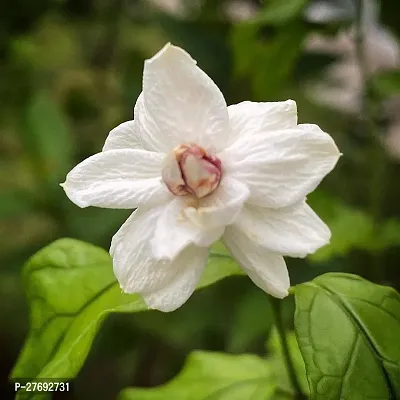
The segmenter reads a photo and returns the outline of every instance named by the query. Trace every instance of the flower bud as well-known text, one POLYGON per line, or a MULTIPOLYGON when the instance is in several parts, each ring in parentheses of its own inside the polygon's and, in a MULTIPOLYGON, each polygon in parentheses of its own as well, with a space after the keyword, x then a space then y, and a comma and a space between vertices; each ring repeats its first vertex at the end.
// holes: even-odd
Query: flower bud
POLYGON ((174 195, 183 196, 191 194, 199 198, 205 197, 214 191, 218 187, 222 173, 220 160, 216 157, 208 154, 203 148, 194 144, 184 144, 175 148, 169 158, 162 172, 162 177, 168 188, 174 195))

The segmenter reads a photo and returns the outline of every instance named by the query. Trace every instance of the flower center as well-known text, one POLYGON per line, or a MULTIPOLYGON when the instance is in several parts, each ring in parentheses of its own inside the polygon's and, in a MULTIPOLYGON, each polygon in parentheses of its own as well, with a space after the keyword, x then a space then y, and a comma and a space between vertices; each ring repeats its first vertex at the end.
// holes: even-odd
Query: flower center
POLYGON ((201 147, 195 144, 182 144, 173 150, 168 159, 167 163, 162 172, 162 177, 169 190, 175 195, 180 196, 193 195, 199 198, 205 197, 214 191, 218 186, 220 182, 222 173, 221 162, 217 157, 210 155, 201 147))

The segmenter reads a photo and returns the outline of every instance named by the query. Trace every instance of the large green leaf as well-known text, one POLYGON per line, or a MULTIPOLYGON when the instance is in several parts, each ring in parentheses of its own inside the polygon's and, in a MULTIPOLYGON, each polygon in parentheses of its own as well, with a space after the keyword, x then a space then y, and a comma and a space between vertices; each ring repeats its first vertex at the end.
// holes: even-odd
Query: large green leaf
POLYGON ((275 386, 272 380, 272 368, 266 361, 254 355, 232 355, 217 353, 196 351, 189 356, 183 369, 179 375, 166 385, 151 389, 133 388, 127 389, 121 392, 118 400, 162 400, 166 399, 183 400, 203 400, 207 399, 224 400, 241 400, 245 399, 260 400, 270 400, 275 392, 275 386))
MULTIPOLYGON (((58 378, 67 379, 75 377, 84 363, 99 325, 110 312, 137 312, 146 310, 147 308, 140 296, 122 294, 113 274, 111 259, 105 250, 86 243, 70 239, 61 239, 48 246, 33 256, 24 269, 24 278, 27 296, 31 306, 31 329, 24 347, 12 374, 12 378, 58 378)), ((239 268, 221 245, 217 244, 210 253, 209 262, 198 287, 205 287, 227 276, 241 273, 239 268)))
POLYGON ((391 288, 374 284, 354 275, 339 273, 328 273, 309 282, 296 286, 294 291, 296 302, 295 327, 301 352, 305 361, 312 399, 325 400, 349 399, 356 400, 365 400, 369 399, 384 400, 400 398, 400 295, 391 288))

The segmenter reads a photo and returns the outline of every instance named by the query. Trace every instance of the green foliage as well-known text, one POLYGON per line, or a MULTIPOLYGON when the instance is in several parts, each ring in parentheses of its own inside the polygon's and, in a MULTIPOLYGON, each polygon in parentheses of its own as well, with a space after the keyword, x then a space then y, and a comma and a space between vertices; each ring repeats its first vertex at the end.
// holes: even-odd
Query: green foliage
POLYGON ((294 291, 296 302, 295 327, 299 345, 305 361, 312 399, 336 400, 340 398, 347 399, 379 399, 384 400, 400 398, 400 349, 399 345, 400 329, 400 295, 390 287, 376 285, 357 276, 339 273, 331 273, 320 276, 312 281, 296 286, 294 291))
POLYGON ((232 317, 232 321, 227 348, 232 352, 239 352, 249 348, 254 341, 259 337, 265 337, 272 327, 273 323, 273 316, 269 300, 265 293, 259 290, 251 290, 242 298, 239 304, 238 304, 232 317), (262 318, 259 314, 256 310, 262 310, 262 318))
POLYGON ((376 74, 373 78, 372 82, 375 88, 381 95, 385 96, 398 95, 400 92, 400 69, 394 69, 392 70, 386 71, 376 74))
POLYGON ((265 400, 271 399, 276 387, 272 381, 272 370, 269 364, 257 356, 251 355, 231 355, 220 353, 202 352, 198 351, 191 354, 188 358, 183 369, 178 376, 164 386, 152 389, 144 389, 134 388, 125 390, 119 395, 119 400, 159 400, 163 399, 186 400, 202 400, 209 399, 240 400, 244 399, 265 400))
MULTIPOLYGON (((71 239, 63 239, 53 243, 33 256, 24 269, 24 279, 27 295, 31 309, 31 329, 22 352, 12 373, 12 378, 57 378, 68 379, 76 376, 85 360, 100 324, 107 315, 114 312, 131 313, 148 309, 139 295, 122 294, 113 274, 111 258, 106 251, 94 246, 71 239)), ((216 251, 211 251, 207 267, 198 287, 204 287, 228 276, 241 273, 237 266, 219 244, 216 251)))
MULTIPOLYGON (((268 357, 263 359, 257 356, 245 354, 237 355, 197 351, 190 354, 182 370, 176 377, 166 384, 155 388, 131 388, 123 390, 119 396, 119 400, 143 400, 174 399, 179 400, 228 399, 247 399, 274 400, 295 399, 290 382, 279 337, 274 329, 267 344, 267 348, 269 352, 268 357)), ((308 392, 308 385, 305 371, 305 367, 294 332, 287 332, 288 346, 293 358, 295 369, 303 388, 304 392, 308 392)))
POLYGON ((311 260, 317 262, 324 262, 336 257, 344 257, 352 250, 366 250, 374 253, 383 251, 392 247, 400 245, 400 223, 398 219, 393 218, 376 222, 370 214, 362 210, 354 208, 345 204, 341 200, 320 194, 312 197, 311 204, 324 218, 332 233, 330 244, 320 249, 314 254, 310 256, 311 260))
MULTIPOLYGON (((271 354, 268 359, 270 361, 272 368, 278 387, 284 389, 285 392, 291 392, 292 390, 290 381, 280 339, 277 331, 274 330, 268 342, 267 347, 270 351, 271 354)), ((305 393, 309 393, 309 386, 307 380, 305 366, 297 341, 295 333, 289 330, 286 334, 289 350, 297 377, 301 386, 302 391, 305 393)))
POLYGON ((29 213, 32 209, 32 205, 29 198, 25 192, 21 191, 14 190, 0 194, 0 205, 1 203, 0 212, 0 219, 13 217, 19 215, 25 215, 29 213))
POLYGON ((232 39, 233 55, 235 63, 235 68, 234 72, 237 77, 250 76, 251 83, 254 94, 259 101, 276 96, 279 91, 285 88, 288 83, 288 79, 293 71, 295 62, 300 54, 305 37, 307 32, 304 26, 300 24, 294 24, 290 30, 282 29, 276 33, 273 37, 263 37, 262 25, 254 23, 245 23, 236 25, 232 33, 232 39))
MULTIPOLYGON (((338 19, 316 24, 304 22, 307 0, 280 0, 248 1, 250 13, 242 10, 234 0, 183 1, 178 12, 165 12, 152 2, 24 0, 1 7, 0 50, 2 57, 0 87, 2 101, 0 124, 0 292, 5 300, 0 311, 2 371, 9 371, 27 328, 19 276, 22 263, 39 248, 59 237, 73 237, 105 247, 125 217, 125 210, 79 209, 67 199, 58 184, 78 161, 99 151, 109 130, 132 117, 133 106, 141 89, 143 62, 169 41, 185 48, 220 87, 229 105, 245 100, 257 101, 295 99, 298 105, 300 122, 315 122, 333 136, 344 155, 335 170, 309 198, 310 204, 333 231, 330 244, 304 260, 288 260, 293 284, 332 269, 354 271, 374 280, 384 276, 385 282, 399 288, 398 261, 400 256, 399 161, 380 152, 364 131, 357 112, 334 108, 337 97, 326 91, 326 102, 318 102, 308 84, 343 86, 343 99, 353 98, 357 109, 358 85, 351 78, 356 63, 349 53, 352 37, 346 34, 352 15, 343 8, 338 19), (382 171, 382 186, 370 184, 375 170, 382 171), (379 203, 371 213, 371 198, 379 198, 379 203), (227 9, 236 8, 236 17, 228 16, 227 9), (335 62, 334 75, 326 68, 335 62), (318 262, 318 269, 309 267, 312 262, 318 262)), ((174 314, 151 312, 109 318, 91 355, 75 382, 74 398, 107 400, 111 394, 126 386, 153 386, 166 380, 193 347, 239 353, 260 352, 273 323, 267 297, 261 290, 248 290, 250 280, 231 279, 194 297, 174 314), (116 342, 124 355, 115 350, 116 342)), ((75 376, 82 367, 102 320, 110 313, 146 309, 139 297, 122 295, 117 287, 107 252, 72 240, 52 244, 32 258, 24 270, 24 280, 32 315, 29 336, 14 371, 14 376, 75 376)), ((394 334, 393 321, 385 322, 374 293, 387 290, 359 280, 363 291, 357 304, 364 304, 362 313, 357 309, 358 320, 368 324, 368 338, 357 328, 361 325, 343 304, 352 296, 332 294, 322 287, 321 279, 298 287, 296 291, 310 296, 314 289, 322 302, 312 307, 310 331, 319 343, 338 343, 337 352, 327 347, 328 362, 317 360, 325 350, 318 347, 315 358, 325 373, 342 366, 339 349, 345 348, 348 330, 358 333, 359 346, 375 337, 394 334), (372 330, 375 325, 380 324, 380 333, 372 330)), ((373 118, 382 121, 380 100, 400 94, 399 69, 383 71, 378 65, 394 65, 377 26, 368 31, 368 61, 376 72, 369 78, 373 118)), ((268 343, 269 354, 265 361, 254 357, 265 370, 273 371, 274 400, 292 399, 292 392, 275 332, 268 343)), ((352 387, 352 400, 364 395, 354 393, 368 384, 378 390, 383 366, 375 370, 378 359, 364 350, 361 385, 351 364, 344 388, 352 387)), ((238 270, 223 247, 217 243, 201 285, 207 285, 238 270)), ((380 22, 399 38, 399 0, 381 1, 380 22)), ((385 145, 387 129, 395 140, 397 113, 389 110, 378 130, 385 145)), ((304 392, 304 370, 295 339, 289 333, 289 345, 304 392)), ((398 351, 387 341, 379 339, 380 347, 394 356, 398 351)), ((217 364, 220 353, 205 353, 206 363, 217 364)), ((242 358, 228 357, 234 363, 242 364, 242 358)), ((397 299, 392 313, 398 320, 397 299)), ((150 397, 163 388, 144 392, 150 397)), ((11 397, 0 388, 0 398, 11 397)), ((324 388, 325 377, 318 388, 324 388)), ((329 399, 329 394, 317 398, 329 399)))
POLYGON ((330 245, 322 248, 310 257, 311 259, 319 262, 328 260, 335 256, 343 256, 353 249, 362 249, 369 248, 372 242, 373 234, 373 221, 370 215, 362 211, 343 205, 338 202, 333 204, 334 210, 334 216, 326 221, 331 230, 332 234, 330 245))
POLYGON ((253 19, 234 26, 232 32, 231 40, 232 44, 234 64, 234 74, 238 77, 250 77, 253 92, 259 101, 274 97, 282 90, 286 88, 291 75, 294 70, 296 62, 300 55, 307 32, 306 25, 302 22, 300 13, 308 0, 291 0, 286 2, 278 1, 268 2, 264 9, 253 19), (290 30, 286 27, 290 21, 290 30))
POLYGON ((33 95, 29 102, 24 115, 25 128, 23 138, 27 152, 30 156, 34 171, 36 171, 39 179, 55 184, 59 183, 64 178, 65 172, 71 166, 72 156, 74 150, 73 143, 73 137, 70 135, 64 115, 56 103, 47 92, 38 92, 33 95))
POLYGON ((259 12, 255 20, 259 22, 279 25, 282 24, 286 24, 292 20, 297 18, 309 1, 310 0, 290 0, 284 1, 276 0, 272 0, 267 2, 263 9, 259 12))

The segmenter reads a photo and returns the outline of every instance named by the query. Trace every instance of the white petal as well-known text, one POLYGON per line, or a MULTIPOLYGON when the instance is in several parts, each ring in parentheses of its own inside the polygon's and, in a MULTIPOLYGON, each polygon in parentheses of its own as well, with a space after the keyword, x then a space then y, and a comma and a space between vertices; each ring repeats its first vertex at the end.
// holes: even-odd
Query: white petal
POLYGON ((120 229, 113 237, 110 249, 110 253, 113 258, 113 262, 114 272, 118 280, 122 290, 127 293, 151 292, 162 289, 171 282, 180 269, 189 262, 191 255, 190 249, 183 251, 174 261, 155 260, 151 248, 150 242, 155 232, 157 222, 163 210, 163 205, 149 209, 138 208, 128 219, 120 229))
POLYGON ((267 134, 257 134, 240 138, 224 152, 218 155, 221 160, 226 172, 249 186, 251 192, 251 196, 248 202, 257 205, 274 208, 292 205, 304 199, 306 195, 315 189, 321 181, 335 166, 340 156, 339 151, 331 137, 316 125, 302 124, 295 128, 278 131, 272 131, 267 134))
POLYGON ((220 238, 223 233, 225 226, 211 227, 210 228, 197 226, 184 216, 184 210, 187 205, 185 204, 186 198, 177 197, 168 204, 163 210, 158 220, 154 235, 151 241, 152 248, 152 252, 157 259, 173 260, 184 248, 191 244, 195 244, 202 247, 208 247, 214 242, 220 238))
POLYGON ((219 150, 225 147, 230 135, 230 128, 227 107, 223 95, 213 81, 196 65, 196 61, 192 59, 190 55, 178 47, 168 44, 153 57, 145 62, 143 80, 144 106, 150 120, 154 121, 158 128, 163 142, 163 151, 167 152, 179 144, 191 142, 201 146, 219 150))
POLYGON ((170 151, 172 145, 169 141, 169 138, 165 136, 159 128, 149 112, 146 107, 143 91, 139 97, 136 103, 134 110, 134 118, 137 124, 137 128, 140 135, 140 139, 142 144, 144 148, 151 151, 162 152, 166 153, 170 151))
POLYGON ((184 212, 185 216, 197 226, 209 229, 232 224, 236 219, 242 209, 245 202, 250 197, 250 192, 247 186, 236 180, 225 176, 222 180, 217 190, 212 194, 201 200, 201 206, 197 208, 193 207, 185 207, 184 212))
POLYGON ((137 99, 134 109, 134 120, 126 122, 113 129, 107 137, 103 150, 104 151, 115 149, 141 149, 163 153, 169 151, 171 146, 168 142, 168 138, 164 137, 162 133, 147 110, 144 101, 143 91, 137 99))
POLYGON ((245 101, 228 107, 228 112, 232 130, 235 137, 240 137, 262 133, 266 135, 271 131, 293 128, 297 127, 297 107, 295 101, 291 100, 277 102, 255 102, 245 101))
POLYGON ((144 300, 150 309, 157 309, 164 312, 174 311, 187 301, 194 291, 198 283, 206 265, 208 257, 208 248, 199 248, 194 246, 190 246, 173 262, 178 272, 166 286, 159 290, 147 293, 141 293, 144 300))
POLYGON ((110 132, 107 138, 103 147, 102 151, 106 151, 120 149, 144 149, 140 139, 140 135, 137 126, 137 122, 134 120, 122 123, 112 130, 110 132))
POLYGON ((79 164, 69 172, 63 187, 68 197, 76 204, 81 207, 94 206, 109 208, 134 208, 142 204, 154 204, 167 201, 172 197, 161 179, 161 173, 164 155, 142 150, 134 150, 120 149, 118 150, 111 150, 93 155, 79 164))
POLYGON ((230 178, 225 178, 221 183, 217 190, 211 195, 197 201, 189 197, 178 197, 171 202, 164 210, 158 221, 156 231, 152 243, 153 253, 157 259, 174 259, 184 248, 190 244, 194 244, 201 247, 207 247, 220 238, 223 233, 226 226, 232 224, 235 220, 242 208, 249 195, 249 191, 246 186, 230 178))
POLYGON ((224 244, 255 284, 266 292, 278 298, 283 298, 287 296, 290 285, 289 277, 286 265, 282 256, 267 250, 260 246, 255 242, 251 240, 243 233, 238 229, 232 226, 227 228, 223 237, 224 244))
POLYGON ((308 254, 311 254, 321 247, 329 243, 331 234, 329 229, 325 224, 309 206, 304 202, 299 203, 294 206, 276 209, 269 209, 257 206, 249 205, 245 206, 235 222, 234 226, 240 229, 250 239, 269 250, 285 255, 296 257, 304 257, 308 254))

